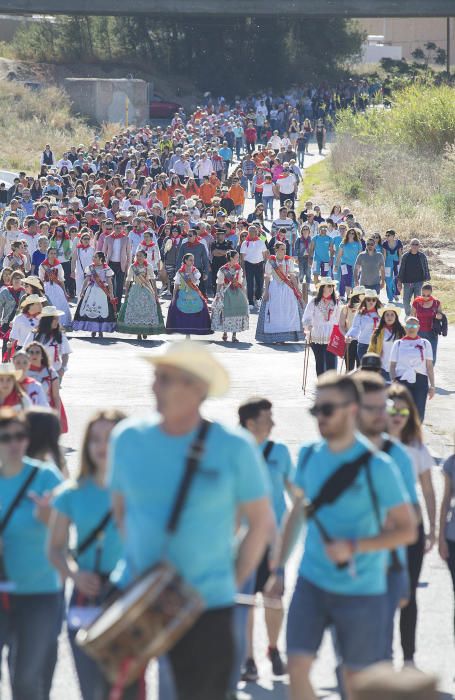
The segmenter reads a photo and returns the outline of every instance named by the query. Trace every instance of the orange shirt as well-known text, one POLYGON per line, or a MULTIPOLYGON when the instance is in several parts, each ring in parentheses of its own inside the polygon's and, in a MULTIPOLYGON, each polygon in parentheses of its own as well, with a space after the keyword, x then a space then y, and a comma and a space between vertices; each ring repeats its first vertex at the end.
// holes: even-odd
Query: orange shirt
POLYGON ((204 182, 200 187, 199 194, 200 197, 204 203, 206 205, 210 204, 212 199, 215 195, 216 191, 216 187, 209 183, 204 182))
POLYGON ((209 183, 216 188, 220 187, 221 183, 219 179, 214 175, 212 174, 209 179, 209 183))
POLYGON ((236 206, 243 205, 245 201, 245 191, 243 187, 238 184, 233 184, 229 190, 228 195, 232 200, 236 206))
POLYGON ((168 208, 170 202, 170 198, 168 189, 158 189, 160 190, 156 190, 156 196, 158 200, 162 203, 164 209, 168 208))

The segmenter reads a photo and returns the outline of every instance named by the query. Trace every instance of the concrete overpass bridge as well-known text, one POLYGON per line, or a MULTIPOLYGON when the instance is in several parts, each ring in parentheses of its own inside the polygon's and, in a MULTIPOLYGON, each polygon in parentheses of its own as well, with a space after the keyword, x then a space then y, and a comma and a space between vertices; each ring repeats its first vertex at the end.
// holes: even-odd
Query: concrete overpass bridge
POLYGON ((447 17, 455 15, 455 0, 0 0, 0 13, 4 14, 95 15, 174 15, 265 16, 282 15, 300 17, 321 17, 332 16, 358 18, 376 17, 447 17))

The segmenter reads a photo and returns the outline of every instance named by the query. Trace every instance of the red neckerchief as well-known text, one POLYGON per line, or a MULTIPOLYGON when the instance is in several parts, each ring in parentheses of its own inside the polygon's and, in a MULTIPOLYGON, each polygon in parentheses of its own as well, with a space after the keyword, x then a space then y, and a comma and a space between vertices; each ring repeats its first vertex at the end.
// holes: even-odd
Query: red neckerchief
POLYGON ((131 231, 131 233, 135 233, 134 234, 142 236, 144 232, 145 229, 141 231, 137 231, 139 230, 133 228, 131 231))
POLYGON ((372 314, 376 314, 376 317, 373 318, 374 328, 373 330, 375 330, 378 324, 379 320, 379 316, 377 310, 378 309, 376 309, 369 311, 364 308, 363 311, 363 315, 367 315, 371 316, 372 314))
POLYGON ((127 237, 127 233, 126 232, 122 230, 119 234, 115 233, 110 234, 110 237, 115 240, 127 237))
POLYGON ((85 249, 85 250, 91 247, 90 243, 87 245, 83 245, 82 243, 78 243, 77 246, 78 249, 85 249))
POLYGON ((190 242, 190 241, 186 240, 188 241, 186 242, 189 247, 193 247, 201 243, 201 239, 198 235, 194 240, 190 242))
POLYGON ((24 230, 23 235, 27 235, 33 238, 39 235, 39 232, 37 231, 33 233, 28 230, 24 230))
POLYGON ((150 243, 147 243, 143 241, 140 245, 141 248, 151 248, 155 246, 155 244, 152 240, 150 243))
POLYGON ((147 268, 147 262, 141 263, 140 263, 137 261, 136 260, 133 264, 133 265, 135 268, 139 268, 142 267, 147 268))
POLYGON ((22 386, 32 384, 34 384, 36 380, 27 376, 26 376, 18 382, 22 386))
MULTIPOLYGON (((326 297, 322 296, 321 299, 324 303, 327 306, 331 301, 333 302, 332 296, 326 297)), ((330 318, 333 312, 333 309, 328 309, 328 311, 326 307, 325 312, 327 314, 327 318, 326 321, 330 321, 330 318)))
MULTIPOLYGON (((182 264, 181 268, 178 270, 180 273, 184 273, 188 271, 187 270, 185 264, 182 264)), ((193 265, 190 271, 192 273, 193 273, 198 269, 194 266, 193 265)))
MULTIPOLYGON (((419 296, 414 299, 413 304, 417 303, 423 305, 423 304, 431 301, 433 303, 438 301, 437 299, 432 296, 425 298, 423 296, 419 296)), ((427 307, 425 308, 431 309, 431 307, 427 307)))
POLYGON ((42 265, 50 267, 50 268, 58 266, 61 263, 57 260, 56 259, 54 263, 50 263, 49 259, 47 258, 43 261, 42 265))
POLYGON ((253 238, 248 234, 245 240, 247 244, 247 248, 248 247, 250 242, 254 242, 261 239, 258 238, 260 237, 258 236, 257 236, 253 238))
POLYGON ((32 364, 31 364, 29 369, 31 370, 29 371, 37 372, 41 371, 43 369, 42 365, 37 366, 32 364))
MULTIPOLYGON (((424 348, 423 344, 421 345, 416 345, 415 347, 419 350, 420 354, 421 361, 423 362, 424 360, 424 348)), ((422 340, 420 336, 417 335, 414 339, 406 335, 401 339, 404 340, 410 340, 414 341, 418 340, 422 340)))
POLYGON ((18 404, 19 403, 21 403, 22 397, 19 392, 15 389, 13 389, 13 390, 5 399, 2 404, 2 406, 14 406, 18 404))

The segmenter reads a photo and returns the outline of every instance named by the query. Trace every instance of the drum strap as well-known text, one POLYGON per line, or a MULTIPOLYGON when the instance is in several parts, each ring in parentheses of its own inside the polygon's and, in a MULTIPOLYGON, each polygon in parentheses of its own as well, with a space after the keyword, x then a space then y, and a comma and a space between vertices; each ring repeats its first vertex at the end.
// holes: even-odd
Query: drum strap
POLYGON ((112 512, 113 511, 109 510, 78 546, 73 552, 73 556, 76 558, 85 552, 99 537, 103 533, 110 521, 112 517, 112 512))
POLYGON ((203 455, 204 451, 205 442, 210 425, 209 421, 203 419, 195 439, 191 445, 187 456, 184 474, 178 491, 175 500, 166 528, 168 534, 172 534, 176 531, 190 487, 203 455))

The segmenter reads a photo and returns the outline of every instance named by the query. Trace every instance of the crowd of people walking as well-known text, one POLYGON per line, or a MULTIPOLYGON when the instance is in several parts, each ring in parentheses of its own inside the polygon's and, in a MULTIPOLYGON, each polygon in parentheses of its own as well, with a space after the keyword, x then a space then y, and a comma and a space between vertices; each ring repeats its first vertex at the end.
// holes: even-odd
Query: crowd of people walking
MULTIPOLYGON (((259 674, 252 644, 254 616, 234 606, 236 593, 265 595, 269 661, 276 677, 289 673, 291 700, 315 700, 309 674, 325 629, 330 629, 339 665, 340 694, 350 700, 355 673, 378 660, 392 659, 394 620, 397 613, 404 664, 414 664, 418 612, 416 592, 424 556, 438 540, 438 516, 431 472, 433 461, 422 433, 427 401, 434 398, 438 339, 447 333, 447 318, 431 283, 429 263, 418 238, 402 243, 398 231, 368 232, 352 211, 335 203, 326 211, 310 200, 299 206, 297 195, 309 141, 315 137, 320 153, 325 146, 325 117, 305 103, 276 110, 272 99, 258 97, 247 105, 210 104, 187 117, 181 110, 167 127, 128 128, 104 144, 70 146, 62 155, 45 146, 37 178, 22 172, 8 192, 1 218, 0 324, 3 343, 0 371, 0 593, 0 643, 7 648, 13 700, 48 700, 58 653, 58 637, 65 619, 83 700, 143 699, 143 677, 126 687, 103 674, 103 664, 87 655, 76 640, 79 628, 89 625, 113 591, 117 597, 161 558, 164 545, 171 562, 204 601, 204 613, 158 663, 162 700, 224 700, 236 697, 238 681, 255 682, 259 674), (317 379, 312 413, 321 437, 301 448, 295 465, 287 445, 272 440, 273 402, 269 397, 249 398, 238 409, 239 430, 201 420, 200 408, 206 396, 221 397, 230 386, 226 370, 210 352, 187 338, 221 333, 222 342, 237 344, 255 316, 255 341, 264 344, 302 343, 313 354, 317 379), (107 408, 89 420, 80 451, 78 475, 68 475, 57 440, 69 428, 61 391, 72 350, 67 333, 89 333, 92 340, 114 333, 134 335, 140 342, 161 334, 182 334, 188 337, 146 357, 154 366, 158 416, 133 419, 107 408), (306 518, 305 546, 287 619, 286 650, 279 649, 285 567, 306 518), (173 496, 193 459, 200 471, 173 511, 173 496), (167 543, 166 519, 177 510, 183 521, 167 543), (241 521, 236 556, 230 540, 241 521), (72 585, 70 604, 64 602, 65 581, 72 585)), ((439 517, 439 550, 455 580, 455 534, 453 530, 454 460, 444 465, 445 491, 439 517)))

